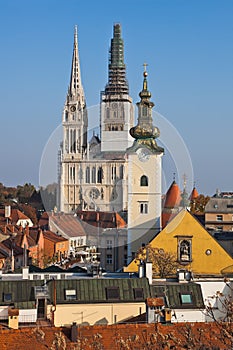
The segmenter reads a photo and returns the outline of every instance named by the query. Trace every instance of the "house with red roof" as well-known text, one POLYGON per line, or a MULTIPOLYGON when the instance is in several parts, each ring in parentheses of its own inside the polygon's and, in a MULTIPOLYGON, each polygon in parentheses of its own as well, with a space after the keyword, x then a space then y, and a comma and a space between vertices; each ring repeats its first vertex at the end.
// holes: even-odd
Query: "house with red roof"
POLYGON ((9 206, 5 206, 5 208, 4 209, 0 209, 0 221, 5 223, 8 224, 10 223, 17 226, 21 226, 25 228, 27 226, 32 227, 33 225, 33 223, 29 217, 19 210, 14 208, 12 208, 9 206))

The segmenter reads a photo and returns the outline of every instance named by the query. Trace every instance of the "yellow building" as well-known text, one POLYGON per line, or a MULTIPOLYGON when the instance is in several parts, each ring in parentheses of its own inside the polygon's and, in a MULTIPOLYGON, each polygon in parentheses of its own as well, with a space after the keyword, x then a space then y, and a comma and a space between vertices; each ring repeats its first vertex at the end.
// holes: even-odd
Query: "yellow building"
MULTIPOLYGON (((185 209, 176 215, 176 217, 168 223, 166 227, 150 242, 151 247, 155 248, 162 249, 166 252, 170 252, 177 256, 177 261, 183 268, 193 272, 194 276, 201 275, 222 275, 228 273, 233 273, 233 259, 205 229, 190 212, 185 209)), ((129 272, 134 272, 138 270, 139 261, 135 259, 123 270, 129 272)))

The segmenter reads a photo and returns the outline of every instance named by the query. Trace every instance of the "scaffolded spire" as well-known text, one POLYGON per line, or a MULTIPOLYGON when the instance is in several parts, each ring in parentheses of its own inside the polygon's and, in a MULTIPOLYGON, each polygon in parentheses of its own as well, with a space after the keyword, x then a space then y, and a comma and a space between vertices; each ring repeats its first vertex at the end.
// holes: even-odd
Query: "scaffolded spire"
POLYGON ((121 28, 120 24, 114 24, 114 30, 113 37, 111 40, 111 45, 109 53, 109 74, 108 83, 105 89, 105 95, 128 94, 129 92, 128 83, 126 79, 126 67, 124 63, 124 44, 123 40, 121 36, 121 28))

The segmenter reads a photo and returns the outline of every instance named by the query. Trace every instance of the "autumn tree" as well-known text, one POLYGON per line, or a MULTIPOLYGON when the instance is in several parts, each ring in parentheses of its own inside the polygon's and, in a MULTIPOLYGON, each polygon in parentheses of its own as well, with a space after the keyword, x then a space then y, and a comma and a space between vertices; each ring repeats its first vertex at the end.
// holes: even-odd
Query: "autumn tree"
POLYGON ((31 183, 25 183, 23 186, 19 185, 17 187, 17 195, 19 202, 23 203, 27 203, 27 202, 30 198, 36 189, 35 188, 31 183))
POLYGON ((205 196, 202 194, 200 194, 197 198, 193 199, 190 203, 190 209, 191 213, 197 213, 199 212, 204 213, 206 204, 207 204, 210 198, 209 196, 205 196))
POLYGON ((170 252, 163 251, 165 250, 161 248, 154 247, 153 248, 151 244, 148 244, 148 245, 139 249, 137 256, 137 258, 144 261, 147 260, 151 262, 152 262, 153 276, 155 277, 159 277, 163 278, 175 274, 177 270, 180 266, 178 262, 177 261, 176 255, 170 252))

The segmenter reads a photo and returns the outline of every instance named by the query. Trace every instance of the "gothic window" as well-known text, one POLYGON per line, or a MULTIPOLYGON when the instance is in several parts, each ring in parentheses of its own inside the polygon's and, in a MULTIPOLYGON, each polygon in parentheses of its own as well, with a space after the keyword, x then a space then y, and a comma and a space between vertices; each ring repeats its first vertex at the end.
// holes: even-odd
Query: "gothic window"
POLYGON ((110 118, 110 112, 108 107, 106 113, 107 118, 110 118))
POLYGON ((70 132, 70 151, 72 154, 72 148, 73 138, 73 134, 71 129, 70 132))
POLYGON ((92 170, 92 183, 96 183, 96 167, 93 167, 92 170))
POLYGON ((148 177, 144 175, 142 177, 141 175, 140 182, 140 186, 148 186, 148 177))
POLYGON ((140 214, 148 214, 148 202, 141 202, 139 203, 140 209, 140 214))
POLYGON ((191 240, 185 239, 179 241, 179 261, 182 262, 190 262, 191 260, 191 240))
POLYGON ((123 179, 124 173, 124 167, 122 164, 119 169, 119 175, 120 179, 123 179))
POLYGON ((111 170, 111 174, 112 176, 111 175, 112 180, 115 180, 116 178, 116 166, 112 166, 111 170))
POLYGON ((103 174, 103 170, 102 167, 100 167, 98 168, 97 177, 97 183, 102 183, 103 174))
POLYGON ((76 153, 76 130, 73 130, 73 152, 76 153))
POLYGON ((65 148, 66 152, 69 152, 69 130, 66 130, 66 135, 65 148))
POLYGON ((101 200, 105 199, 104 198, 104 191, 102 187, 101 189, 101 200))
POLYGON ((90 169, 88 166, 86 169, 86 183, 90 183, 90 169))

